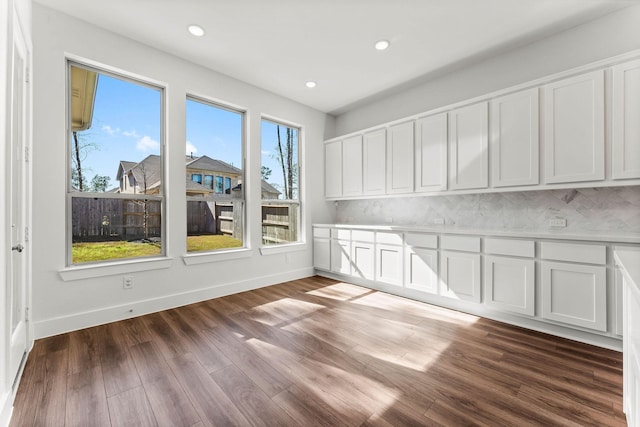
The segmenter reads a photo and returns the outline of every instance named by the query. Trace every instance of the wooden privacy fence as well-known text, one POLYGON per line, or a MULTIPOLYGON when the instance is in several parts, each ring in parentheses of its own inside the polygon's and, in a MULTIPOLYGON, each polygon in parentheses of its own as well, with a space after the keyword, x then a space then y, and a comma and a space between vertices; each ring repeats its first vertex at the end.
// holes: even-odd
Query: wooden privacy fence
POLYGON ((262 242, 267 245, 287 243, 298 241, 298 228, 299 206, 298 202, 283 201, 279 201, 267 202, 263 201, 262 206, 262 242))
POLYGON ((72 197, 72 242, 100 241, 109 240, 134 240, 146 238, 159 238, 161 234, 161 202, 157 200, 125 199, 115 198, 96 198, 72 197))
POLYGON ((187 200, 187 235, 216 234, 224 234, 229 235, 239 240, 243 239, 243 210, 244 202, 241 200, 205 200, 201 198, 195 198, 187 200))

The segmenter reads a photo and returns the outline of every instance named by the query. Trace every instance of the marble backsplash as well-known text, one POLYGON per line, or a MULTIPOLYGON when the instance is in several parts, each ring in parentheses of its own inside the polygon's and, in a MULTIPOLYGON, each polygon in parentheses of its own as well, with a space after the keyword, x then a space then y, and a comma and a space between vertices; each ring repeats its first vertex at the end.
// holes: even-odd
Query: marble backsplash
POLYGON ((591 232, 640 233, 640 186, 623 187, 590 188, 563 190, 547 190, 460 195, 386 198, 362 200, 349 200, 337 202, 336 209, 336 223, 344 224, 428 226, 434 225, 436 220, 442 218, 447 225, 465 228, 484 229, 503 229, 529 231, 549 230, 549 218, 563 218, 567 220, 566 232, 585 233, 591 232))

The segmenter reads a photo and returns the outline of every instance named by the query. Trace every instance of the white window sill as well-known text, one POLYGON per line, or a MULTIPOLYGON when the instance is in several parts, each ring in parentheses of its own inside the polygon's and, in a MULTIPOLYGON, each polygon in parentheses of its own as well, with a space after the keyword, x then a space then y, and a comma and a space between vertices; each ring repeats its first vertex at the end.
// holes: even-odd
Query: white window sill
POLYGON ((183 258, 184 265, 195 265, 220 261, 231 260, 235 259, 248 258, 253 256, 253 250, 246 248, 242 248, 235 250, 230 250, 215 252, 196 253, 184 255, 183 258))
POLYGON ((113 262, 102 264, 91 264, 74 266, 68 267, 58 271, 59 274, 63 281, 70 281, 94 278, 115 275, 169 268, 174 260, 168 257, 156 258, 137 259, 113 262))
POLYGON ((260 252, 262 256, 269 255, 278 254, 306 250, 307 246, 305 242, 296 242, 296 243, 268 246, 264 246, 260 248, 260 252))

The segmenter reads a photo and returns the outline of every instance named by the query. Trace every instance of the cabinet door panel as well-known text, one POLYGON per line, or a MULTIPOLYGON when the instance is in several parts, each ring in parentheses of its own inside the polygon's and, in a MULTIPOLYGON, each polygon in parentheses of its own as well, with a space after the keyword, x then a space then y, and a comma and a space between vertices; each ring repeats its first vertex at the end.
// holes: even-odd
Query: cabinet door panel
POLYGON ((375 270, 374 265, 375 257, 374 246, 372 243, 356 242, 352 242, 352 256, 351 256, 353 267, 352 275, 363 279, 374 280, 375 276, 375 270))
POLYGON ((604 71, 597 71, 550 84, 544 87, 544 114, 545 182, 555 183, 604 180, 604 71))
POLYGON ((485 280, 484 284, 485 292, 485 304, 501 309, 531 316, 535 316, 535 284, 534 261, 512 258, 489 256, 485 256, 485 280))
POLYGON ((480 254, 462 253, 442 251, 440 260, 441 294, 452 298, 476 302, 481 302, 480 254))
POLYGON ((413 172, 414 126, 414 122, 409 122, 389 127, 388 131, 387 152, 387 182, 386 189, 387 193, 408 193, 413 191, 413 182, 414 176, 413 172))
POLYGON ((450 160, 449 168, 451 189, 467 189, 486 188, 488 184, 488 113, 487 103, 484 102, 450 111, 449 116, 449 138, 450 160))
POLYGON ((438 294, 438 272, 437 251, 429 249, 405 247, 405 287, 433 294, 438 294))
POLYGON ((385 194, 386 188, 386 132, 384 128, 376 131, 365 134, 363 140, 363 193, 366 195, 378 195, 385 194))
POLYGON ((416 121, 415 150, 415 191, 420 192, 445 190, 447 185, 447 113, 442 113, 437 115, 423 118, 416 121))
POLYGON ((613 156, 612 179, 619 179, 640 178, 640 119, 640 63, 640 59, 631 62, 619 65, 613 68, 613 109, 612 113, 613 119, 612 158, 613 156))
POLYGON ((351 275, 351 258, 350 241, 332 240, 331 249, 331 271, 347 275, 351 275))
POLYGON ((558 262, 542 262, 542 316, 547 319, 554 320, 573 325, 603 331, 607 330, 606 293, 606 267, 564 263, 558 262))
POLYGON ((325 197, 329 198, 342 197, 342 141, 333 141, 325 144, 325 197))
POLYGON ((314 267, 318 269, 329 270, 331 269, 330 247, 331 247, 329 239, 313 238, 313 251, 314 267))
POLYGON ((531 89, 502 97, 491 101, 491 132, 492 186, 497 187, 539 184, 539 146, 538 89, 531 89))
POLYGON ((356 136, 343 140, 342 145, 342 177, 343 183, 342 196, 357 196, 362 195, 363 187, 362 148, 362 136, 356 136))
POLYGON ((402 265, 402 256, 403 250, 402 246, 397 246, 380 244, 376 244, 376 279, 377 281, 395 285, 402 286, 403 276, 402 265))

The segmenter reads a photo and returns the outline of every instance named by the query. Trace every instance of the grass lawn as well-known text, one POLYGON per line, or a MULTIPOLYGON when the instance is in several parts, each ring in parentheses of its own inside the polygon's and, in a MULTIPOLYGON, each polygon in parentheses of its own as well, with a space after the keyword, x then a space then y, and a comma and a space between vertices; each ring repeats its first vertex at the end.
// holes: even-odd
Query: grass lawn
POLYGON ((187 251, 190 252, 204 251, 238 247, 242 247, 242 241, 226 235, 200 235, 196 236, 187 236, 187 251))
MULTIPOLYGON (((96 242, 74 243, 72 246, 72 264, 120 259, 159 255, 161 254, 161 247, 160 243, 145 243, 121 241, 96 242)), ((187 252, 205 251, 228 248, 241 247, 243 242, 232 237, 224 235, 200 235, 200 236, 187 236, 187 252)))

